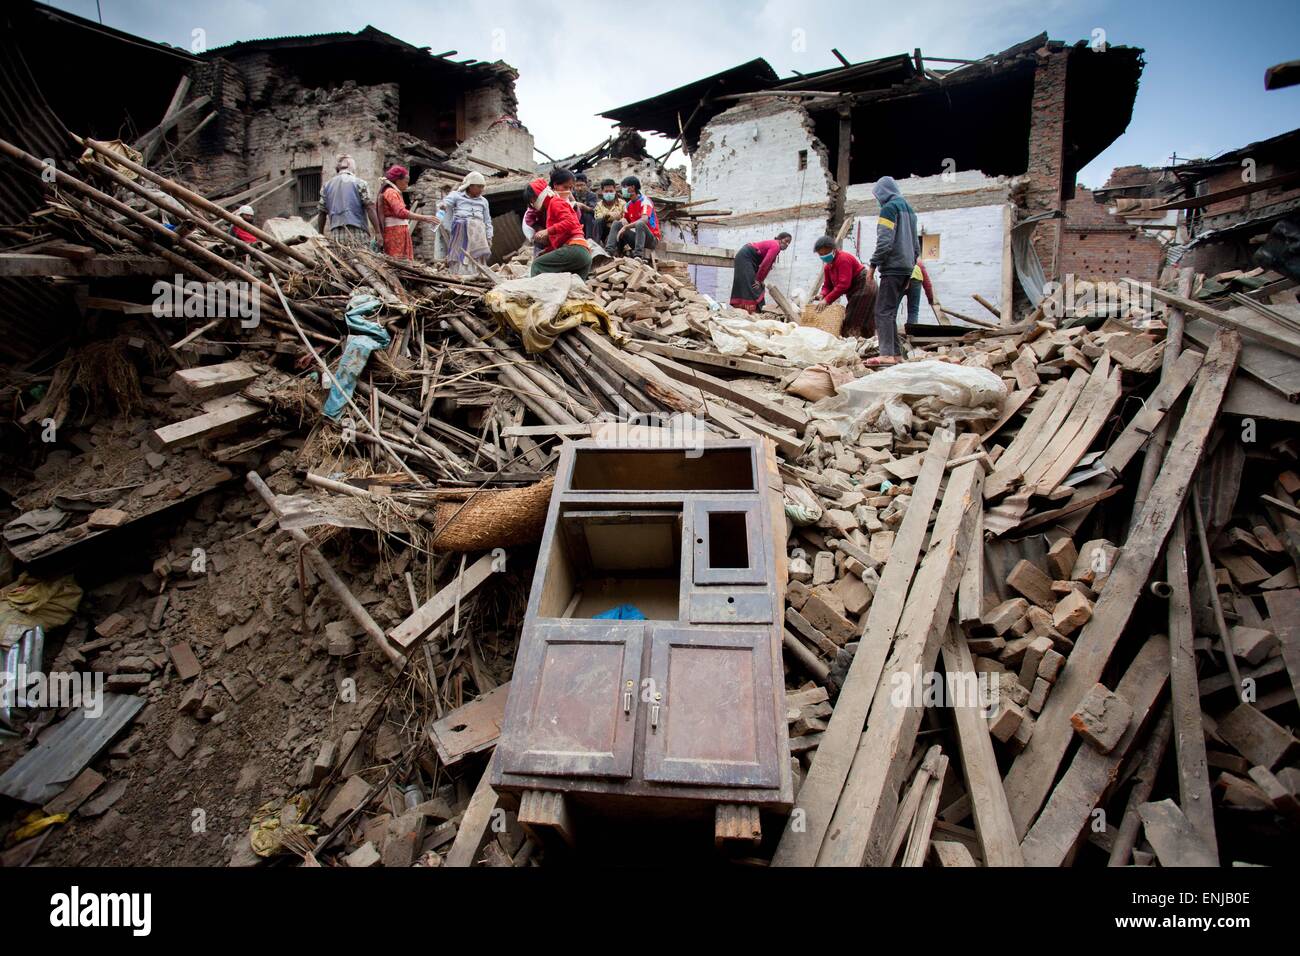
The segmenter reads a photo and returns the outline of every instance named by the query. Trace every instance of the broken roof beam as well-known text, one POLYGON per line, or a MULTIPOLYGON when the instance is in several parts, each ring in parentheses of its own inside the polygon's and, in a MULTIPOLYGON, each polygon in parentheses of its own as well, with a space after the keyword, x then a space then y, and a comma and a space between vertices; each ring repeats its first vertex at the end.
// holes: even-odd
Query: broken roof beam
POLYGON ((79 277, 92 278, 172 276, 176 267, 163 258, 150 256, 126 256, 122 257, 96 256, 85 258, 70 258, 62 256, 24 253, 0 253, 0 277, 79 277))

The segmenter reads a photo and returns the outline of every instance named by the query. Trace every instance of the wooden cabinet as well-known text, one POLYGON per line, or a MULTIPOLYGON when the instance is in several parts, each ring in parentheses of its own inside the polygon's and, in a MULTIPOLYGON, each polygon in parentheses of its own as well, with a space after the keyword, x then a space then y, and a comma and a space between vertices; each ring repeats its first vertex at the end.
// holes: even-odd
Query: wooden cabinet
POLYGON ((711 441, 702 448, 640 449, 587 440, 567 443, 562 453, 512 682, 493 785, 505 794, 552 790, 587 808, 709 810, 718 805, 744 804, 787 811, 792 801, 781 652, 779 559, 773 521, 781 512, 771 499, 774 463, 759 441, 711 441))

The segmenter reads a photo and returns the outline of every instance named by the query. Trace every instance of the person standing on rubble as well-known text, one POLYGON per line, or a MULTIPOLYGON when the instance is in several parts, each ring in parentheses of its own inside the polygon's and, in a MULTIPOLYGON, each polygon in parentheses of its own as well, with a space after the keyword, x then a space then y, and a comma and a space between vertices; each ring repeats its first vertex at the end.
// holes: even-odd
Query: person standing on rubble
POLYGON ((606 245, 607 252, 612 256, 620 255, 623 246, 633 246, 633 256, 642 259, 647 248, 654 250, 660 238, 660 229, 656 211, 652 201, 641 193, 641 184, 638 177, 630 175, 622 180, 620 194, 627 204, 620 221, 612 222, 606 245))
POLYGON ((328 237, 340 245, 365 248, 371 245, 371 226, 376 237, 382 236, 383 230, 369 186, 365 180, 355 175, 355 160, 349 155, 343 154, 336 159, 336 174, 324 184, 320 193, 316 226, 318 232, 325 234, 328 227, 328 237))
POLYGON ((825 235, 815 241, 814 250, 823 264, 823 281, 820 293, 814 300, 815 311, 820 312, 843 296, 846 300, 845 315, 841 328, 841 335, 847 337, 869 337, 876 333, 869 322, 877 293, 876 285, 869 272, 855 256, 837 248, 833 237, 825 235))
POLYGON ((788 248, 792 240, 791 233, 781 231, 773 239, 744 244, 737 253, 734 260, 730 305, 752 313, 762 310, 765 299, 764 282, 781 252, 788 248))
POLYGON ((941 312, 941 307, 935 296, 932 283, 928 273, 922 262, 918 259, 909 282, 906 295, 907 305, 907 323, 916 324, 919 320, 920 301, 923 293, 937 321, 942 325, 941 312))
POLYGON ((533 261, 529 276, 545 273, 573 273, 585 280, 591 268, 592 254, 574 207, 569 201, 575 175, 568 170, 556 168, 551 174, 549 183, 541 178, 533 180, 525 189, 531 207, 545 218, 545 226, 534 234, 534 242, 540 241, 545 243, 543 250, 533 261))
POLYGON ((437 215, 440 230, 445 233, 448 261, 453 272, 463 275, 476 275, 475 261, 485 264, 490 254, 493 237, 493 225, 488 201, 483 194, 486 184, 485 176, 477 171, 471 171, 464 178, 457 189, 447 194, 439 204, 437 215))
POLYGON ((625 210, 625 204, 618 194, 617 185, 612 178, 602 179, 600 194, 594 210, 594 217, 596 225, 596 233, 593 237, 599 244, 604 245, 613 226, 621 221, 625 210))
POLYGON ((882 176, 873 187, 873 193, 880 206, 875 250, 869 261, 868 275, 874 280, 877 270, 881 273, 875 307, 876 331, 879 343, 879 357, 868 361, 869 365, 892 365, 901 361, 898 339, 897 318, 900 301, 906 290, 920 256, 920 241, 916 213, 903 197, 895 180, 889 176, 882 176))
POLYGON ((415 259, 410 222, 438 223, 436 216, 412 212, 407 208, 403 193, 409 186, 409 173, 405 166, 395 165, 387 170, 379 195, 378 205, 382 213, 383 235, 383 246, 385 254, 401 259, 415 259))

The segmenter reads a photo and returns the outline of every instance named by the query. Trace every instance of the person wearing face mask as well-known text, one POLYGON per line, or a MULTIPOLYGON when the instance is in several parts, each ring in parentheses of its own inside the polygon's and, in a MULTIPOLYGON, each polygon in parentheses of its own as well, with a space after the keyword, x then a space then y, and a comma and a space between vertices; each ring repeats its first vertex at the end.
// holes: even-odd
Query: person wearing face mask
POLYGON ((780 253, 789 247, 793 237, 787 232, 781 232, 773 239, 747 243, 735 255, 733 270, 733 282, 730 301, 731 306, 753 313, 762 309, 765 299, 764 281, 775 263, 780 253))
POLYGON ((876 333, 870 327, 864 328, 871 315, 876 296, 876 285, 868 271, 856 257, 845 251, 837 249, 834 239, 829 236, 822 236, 814 243, 814 250, 823 264, 823 282, 820 293, 815 300, 815 309, 819 312, 842 297, 846 297, 845 315, 840 334, 847 337, 869 336, 876 333))
POLYGON ((525 189, 531 205, 545 221, 545 226, 534 234, 533 240, 544 244, 531 266, 530 275, 563 272, 573 273, 585 280, 591 268, 592 256, 575 209, 569 202, 575 175, 568 170, 556 168, 551 174, 549 183, 541 178, 532 181, 525 189))
POLYGON ((596 234, 593 238, 603 246, 606 241, 611 227, 622 219, 625 209, 625 203, 618 194, 616 182, 611 178, 602 179, 600 193, 594 209, 594 217, 596 225, 596 234))
POLYGON ((633 255, 642 259, 647 248, 654 250, 660 238, 660 229, 656 211, 652 201, 641 193, 641 182, 636 176, 627 176, 622 181, 620 195, 627 203, 620 221, 612 223, 605 250, 612 256, 617 256, 625 246, 632 246, 633 255))
POLYGON ((586 238, 594 240, 596 231, 596 222, 594 212, 597 195, 590 188, 588 178, 585 173, 576 173, 575 178, 572 199, 586 238))

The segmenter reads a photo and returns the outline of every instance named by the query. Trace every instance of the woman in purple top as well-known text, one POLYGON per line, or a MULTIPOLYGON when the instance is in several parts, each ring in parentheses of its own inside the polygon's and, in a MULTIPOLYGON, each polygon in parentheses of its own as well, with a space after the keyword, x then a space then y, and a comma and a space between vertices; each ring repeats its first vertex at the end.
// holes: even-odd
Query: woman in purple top
POLYGON ((764 282, 780 253, 788 247, 792 239, 790 233, 782 232, 773 239, 745 244, 736 254, 733 269, 733 283, 730 302, 731 306, 753 313, 761 309, 765 299, 764 282))

